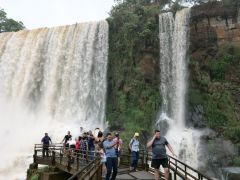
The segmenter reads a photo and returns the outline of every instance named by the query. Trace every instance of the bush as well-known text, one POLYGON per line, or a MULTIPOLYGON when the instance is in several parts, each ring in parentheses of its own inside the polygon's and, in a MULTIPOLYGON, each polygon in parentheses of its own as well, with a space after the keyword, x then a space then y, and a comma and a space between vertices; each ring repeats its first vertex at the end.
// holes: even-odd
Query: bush
POLYGON ((240 166, 240 156, 236 157, 235 157, 233 161, 233 165, 236 166, 240 166))
POLYGON ((233 55, 225 54, 222 58, 212 61, 209 65, 210 75, 212 79, 217 80, 223 80, 224 78, 224 76, 232 62, 234 58, 233 55))

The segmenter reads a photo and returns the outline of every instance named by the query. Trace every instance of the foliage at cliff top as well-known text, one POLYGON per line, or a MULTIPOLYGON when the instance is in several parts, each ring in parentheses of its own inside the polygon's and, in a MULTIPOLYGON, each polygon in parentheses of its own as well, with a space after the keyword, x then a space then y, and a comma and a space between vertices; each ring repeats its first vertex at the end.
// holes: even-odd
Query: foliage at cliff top
POLYGON ((13 32, 13 31, 15 32, 21 30, 25 28, 24 24, 20 21, 16 21, 10 18, 7 18, 7 13, 2 9, 0 9, 0 33, 5 32, 13 32))

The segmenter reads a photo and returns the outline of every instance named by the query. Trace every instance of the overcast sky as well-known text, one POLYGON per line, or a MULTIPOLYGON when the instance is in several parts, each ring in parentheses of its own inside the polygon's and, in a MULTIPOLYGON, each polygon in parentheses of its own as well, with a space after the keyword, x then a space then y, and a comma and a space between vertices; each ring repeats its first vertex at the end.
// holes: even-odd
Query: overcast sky
POLYGON ((28 29, 32 29, 42 27, 49 27, 63 25, 73 24, 77 22, 93 21, 105 19, 108 15, 108 13, 111 9, 114 3, 114 0, 0 0, 0 8, 3 8, 7 14, 9 18, 12 18, 19 21, 22 21, 27 28, 28 29))

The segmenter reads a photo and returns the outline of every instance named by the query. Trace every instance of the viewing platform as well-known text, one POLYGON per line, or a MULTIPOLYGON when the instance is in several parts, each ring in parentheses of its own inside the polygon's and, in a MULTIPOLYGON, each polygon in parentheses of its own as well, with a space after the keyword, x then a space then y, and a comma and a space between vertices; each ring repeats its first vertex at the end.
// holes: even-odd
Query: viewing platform
MULTIPOLYGON (((39 164, 42 165, 46 165, 55 167, 60 170, 61 178, 58 178, 58 180, 102 180, 102 168, 101 161, 100 157, 95 154, 89 157, 88 152, 74 153, 74 151, 64 149, 63 144, 51 144, 49 147, 49 152, 48 156, 43 157, 43 148, 42 144, 35 144, 34 149, 33 161, 36 168, 39 164)), ((153 176, 154 169, 150 166, 152 158, 151 152, 141 150, 140 154, 140 158, 138 164, 138 171, 134 172, 130 172, 129 169, 131 162, 131 155, 127 152, 123 152, 121 156, 121 162, 120 166, 118 170, 117 180, 137 179, 146 180, 154 180, 154 174, 153 176)), ((197 170, 182 162, 173 157, 169 156, 169 160, 170 180, 175 180, 179 179, 188 180, 211 180, 211 178, 203 174, 197 170)), ((47 174, 39 178, 42 180, 52 180, 56 178, 52 177, 51 179, 51 172, 48 176, 47 174)), ((161 179, 165 179, 164 178, 163 174, 160 168, 161 179)), ((54 175, 58 177, 58 174, 54 175)))

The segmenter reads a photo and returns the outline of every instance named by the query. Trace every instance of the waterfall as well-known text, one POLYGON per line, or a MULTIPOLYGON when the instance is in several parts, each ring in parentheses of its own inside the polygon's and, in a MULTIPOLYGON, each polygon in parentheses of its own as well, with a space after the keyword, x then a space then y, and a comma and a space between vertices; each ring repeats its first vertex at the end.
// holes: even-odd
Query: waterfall
POLYGON ((185 102, 187 87, 188 72, 187 68, 188 56, 187 50, 188 51, 189 42, 188 38, 189 34, 189 29, 190 9, 186 8, 182 10, 177 12, 174 19, 173 12, 164 13, 159 15, 159 28, 160 50, 160 76, 161 80, 160 89, 162 97, 162 105, 158 120, 156 124, 163 134, 165 134, 170 143, 180 159, 196 167, 197 165, 197 149, 199 136, 199 132, 185 127, 185 113, 186 109, 185 102))
POLYGON ((7 156, 1 157, 0 166, 0 179, 17 179, 26 175, 27 157, 32 161, 33 147, 34 143, 40 143, 45 132, 48 132, 53 142, 60 142, 65 134, 68 130, 72 131, 73 135, 78 135, 80 126, 90 129, 97 127, 103 128, 106 126, 105 121, 105 105, 107 81, 108 33, 108 25, 106 21, 82 23, 69 26, 65 26, 52 28, 44 28, 33 30, 25 30, 14 33, 0 33, 0 110, 1 114, 0 125, 0 133, 2 140, 1 154, 7 156), (13 172, 9 171, 14 167, 13 172))

